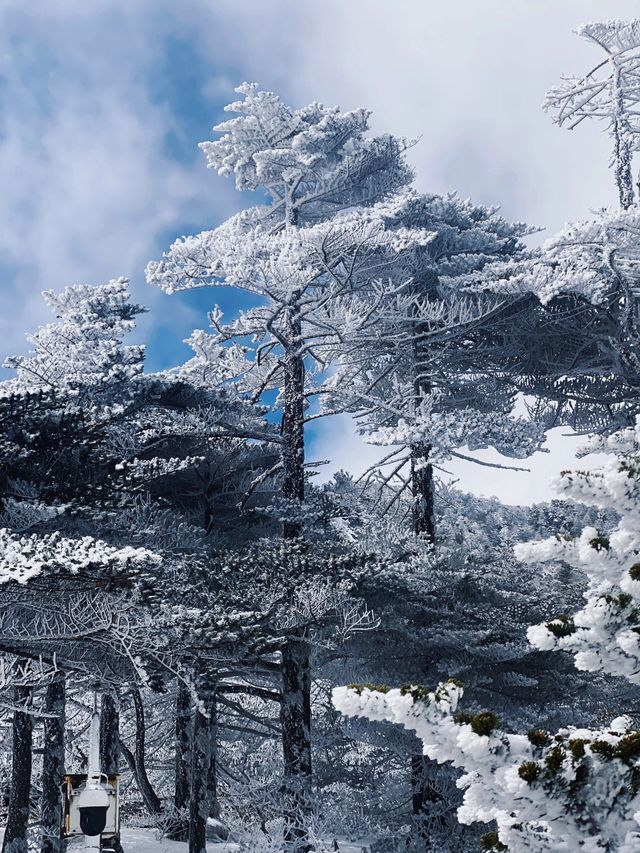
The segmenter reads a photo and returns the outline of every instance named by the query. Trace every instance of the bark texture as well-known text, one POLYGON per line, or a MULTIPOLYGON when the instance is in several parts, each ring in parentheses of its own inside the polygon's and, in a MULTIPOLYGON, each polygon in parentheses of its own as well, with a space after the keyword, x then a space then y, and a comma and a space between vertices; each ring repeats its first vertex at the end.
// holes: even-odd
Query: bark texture
MULTIPOLYGON (((174 807, 177 813, 182 813, 189 808, 191 788, 191 770, 192 700, 190 691, 183 683, 179 682, 176 700, 175 733, 175 766, 174 807)), ((168 834, 171 839, 184 842, 188 840, 189 834, 189 824, 187 819, 181 820, 177 819, 175 827, 168 834)))
POLYGON ((416 445, 411 448, 411 477, 412 499, 412 515, 413 531, 415 535, 433 543, 436 537, 434 484, 433 467, 429 460, 430 447, 426 445, 416 445))
MULTIPOLYGON (((120 771, 121 747, 119 733, 119 701, 115 692, 109 692, 102 693, 100 711, 100 760, 101 770, 108 775, 117 775, 120 771)), ((111 838, 106 842, 107 849, 111 849, 118 853, 124 853, 119 835, 111 838)))
POLYGON ((119 709, 117 697, 112 692, 104 692, 101 697, 100 736, 100 755, 101 771, 109 775, 119 774, 120 758, 119 719, 119 709))
POLYGON ((208 788, 211 749, 210 736, 210 719, 197 708, 193 716, 191 790, 189 824, 189 853, 206 853, 206 836, 207 820, 209 815, 208 788))
POLYGON ((216 697, 214 693, 209 705, 209 740, 210 756, 209 769, 207 777, 207 793, 208 811, 209 817, 220 819, 220 807, 218 798, 217 757, 217 749, 218 733, 217 729, 218 721, 218 710, 216 697))
POLYGON ((146 725, 143 700, 138 688, 132 688, 131 693, 134 706, 136 726, 135 745, 133 756, 133 770, 137 786, 147 810, 151 815, 162 813, 162 802, 151 785, 146 768, 146 725))
MULTIPOLYGON (((412 517, 413 533, 429 542, 434 543, 436 534, 435 517, 435 504, 433 467, 429 459, 431 447, 426 443, 412 445, 410 453, 412 501, 412 517)), ((428 359, 424 339, 428 331, 422 323, 416 322, 412 323, 413 336, 413 383, 415 411, 418 415, 432 391, 432 384, 429 372, 428 359)))
POLYGON ((612 92, 614 103, 614 113, 612 117, 612 133, 614 141, 614 151, 613 160, 615 176, 619 194, 620 204, 623 209, 629 209, 634 203, 634 194, 632 168, 632 133, 627 120, 622 87, 620 77, 621 72, 619 67, 614 64, 612 78, 612 92))
MULTIPOLYGON (((5 829, 2 853, 28 853, 27 833, 29 820, 30 790, 32 766, 32 742, 33 728, 31 716, 23 711, 16 710, 13 715, 12 730, 12 757, 11 784, 7 820, 5 829)), ((14 701, 17 707, 28 704, 31 693, 29 687, 15 687, 14 692, 14 701)))
POLYGON ((290 640, 282 650, 282 699, 280 717, 282 733, 284 768, 284 791, 285 839, 286 849, 295 853, 306 853, 311 849, 307 835, 307 824, 311 809, 311 776, 312 772, 311 749, 311 677, 308 645, 301 636, 290 640))
MULTIPOLYGON (((301 636, 293 636, 282 648, 282 702, 280 716, 284 766, 283 792, 284 796, 285 840, 286 850, 292 853, 306 853, 310 848, 307 838, 307 820, 311 807, 312 768, 311 763, 311 722, 310 701, 311 681, 309 647, 301 636)), ((282 456, 283 470, 282 495, 293 503, 303 503, 305 495, 305 442, 304 438, 305 372, 304 359, 299 355, 302 333, 299 306, 295 303, 291 306, 288 327, 289 349, 284 356, 284 406, 282 424, 282 456)), ((301 535, 300 524, 289 520, 283 527, 284 539, 293 539, 301 535)))
MULTIPOLYGON (((305 495, 304 468, 305 453, 304 440, 304 403, 305 367, 303 358, 296 353, 300 332, 300 316, 294 316, 291 320, 291 333, 296 342, 292 346, 292 351, 285 354, 284 361, 284 405, 282 421, 282 463, 283 469, 282 492, 284 498, 294 502, 302 503, 305 495)), ((285 539, 296 538, 301 534, 300 525, 294 521, 286 521, 283 526, 283 535, 285 539)))
POLYGON ((65 727, 65 674, 59 671, 47 687, 45 702, 45 712, 53 716, 44 719, 44 744, 42 778, 42 795, 40 807, 40 815, 42 827, 41 853, 64 853, 67 844, 60 836, 62 826, 61 785, 64 779, 65 751, 64 745, 65 727))
MULTIPOLYGON (((421 749, 410 758, 410 776, 413 824, 413 847, 427 851, 435 850, 436 839, 431 838, 433 826, 429 813, 443 797, 431 780, 437 769, 437 763, 423 755, 421 749)), ((429 458, 431 450, 430 445, 422 443, 411 446, 410 462, 412 501, 412 527, 415 536, 434 545, 436 538, 435 509, 435 486, 432 465, 429 458)), ((422 341, 425 329, 417 322, 414 326, 414 383, 415 405, 417 412, 431 393, 432 386, 427 373, 427 362, 422 341)))

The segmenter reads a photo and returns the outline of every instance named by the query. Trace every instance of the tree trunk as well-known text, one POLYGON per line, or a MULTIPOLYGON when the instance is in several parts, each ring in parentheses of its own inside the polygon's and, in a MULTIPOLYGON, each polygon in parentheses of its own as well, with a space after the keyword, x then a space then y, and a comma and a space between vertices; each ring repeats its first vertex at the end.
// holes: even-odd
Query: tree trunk
POLYGON ((434 544, 436 535, 435 514, 435 504, 433 466, 429 461, 430 446, 426 445, 414 445, 411 449, 412 520, 414 534, 434 544))
MULTIPOLYGON (((415 535, 431 543, 435 542, 434 495, 433 468, 428 461, 429 446, 420 445, 411 448, 411 478, 413 502, 412 507, 413 531, 415 535)), ((429 805, 439 801, 440 795, 430 783, 430 776, 438 764, 422 754, 420 750, 411 756, 410 771, 411 782, 414 847, 427 851, 435 849, 429 840, 430 828, 428 817, 429 805)))
POLYGON ((200 709, 196 709, 193 718, 191 792, 189 822, 189 853, 206 853, 206 836, 207 820, 209 815, 208 790, 211 749, 210 734, 211 736, 210 720, 204 715, 200 709))
MULTIPOLYGON (((414 535, 431 543, 435 542, 435 505, 433 467, 429 459, 431 445, 424 443, 411 445, 410 456, 410 464, 412 499, 412 522, 414 535)), ((414 411, 418 417, 432 391, 432 383, 428 368, 424 338, 427 332, 423 323, 415 321, 412 325, 414 411)))
POLYGON ((311 807, 311 775, 312 771, 311 756, 311 678, 309 658, 309 647, 302 637, 290 639, 282 650, 282 700, 280 718, 282 732, 284 767, 284 792, 285 839, 286 849, 295 853, 306 853, 311 849, 307 838, 307 825, 311 807))
MULTIPOLYGON (((189 807, 190 795, 191 753, 192 718, 192 700, 190 690, 183 682, 179 680, 176 702, 175 735, 175 769, 174 808, 177 814, 184 812, 189 807)), ((175 827, 168 833, 168 837, 177 841, 187 841, 189 836, 189 823, 187 819, 182 820, 177 818, 175 827)))
MULTIPOLYGON (((119 733, 119 703, 117 695, 112 691, 102 693, 100 711, 100 761, 101 771, 109 776, 118 775, 120 771, 121 749, 119 733)), ((108 839, 108 846, 118 853, 123 853, 120 836, 118 835, 108 839)))
POLYGON ((42 775, 42 795, 40 811, 42 831, 41 853, 64 853, 67 844, 60 836, 62 821, 61 794, 61 786, 64 780, 65 750, 64 746, 65 726, 65 674, 58 671, 47 688, 45 700, 45 712, 54 716, 45 718, 44 725, 44 745, 42 775))
POLYGON ((217 727, 218 717, 217 700, 214 692, 209 705, 209 734, 210 756, 209 768, 207 778, 207 790, 208 816, 217 820, 220 818, 220 807, 218 797, 217 774, 217 744, 218 736, 217 727))
MULTIPOLYGON (((311 807, 312 768, 311 763, 311 681, 309 647, 302 636, 292 636, 282 649, 282 702, 280 714, 284 765, 284 778, 283 783, 285 828, 284 833, 286 849, 292 853, 305 853, 310 849, 307 833, 307 820, 311 807)), ((284 354, 284 407, 282 423, 282 454, 283 472, 282 495, 294 505, 305 500, 305 473, 304 406, 305 370, 304 359, 299 354, 302 331, 298 305, 293 305, 289 323, 290 351, 284 354)), ((283 527, 283 538, 292 539, 301 536, 301 527, 297 521, 286 521, 283 527)))
MULTIPOLYGON (((33 728, 31 716, 27 712, 15 710, 13 715, 12 730, 12 758, 11 785, 7 819, 5 830, 2 853, 28 853, 27 831, 28 827, 30 803, 30 789, 32 765, 32 738, 33 728)), ((31 696, 30 687, 14 687, 14 701, 17 706, 27 704, 31 696)))
POLYGON ((104 692, 101 697, 100 718, 100 756, 101 770, 108 775, 115 775, 119 773, 120 759, 119 716, 118 698, 111 692, 104 692))
POLYGON ((134 773, 137 785, 147 810, 151 815, 162 813, 162 803, 152 786, 149 780, 146 769, 145 743, 146 737, 146 727, 143 700, 138 688, 132 688, 131 693, 135 711, 136 729, 134 759, 134 773))
MULTIPOLYGON (((304 469, 304 403, 305 367, 303 358, 296 354, 301 332, 299 316, 291 319, 291 334, 294 340, 291 352, 286 354, 284 360, 284 405, 282 423, 282 466, 283 470, 282 491, 283 497, 291 502, 293 508, 297 504, 303 502, 305 494, 304 469)), ((284 522, 283 529, 284 539, 291 539, 300 536, 301 530, 300 525, 296 520, 284 522)))
MULTIPOLYGON (((411 446, 410 463, 412 502, 412 524, 414 536, 434 545, 436 537, 435 510, 435 488, 432 463, 428 460, 431 450, 430 445, 422 443, 411 446)), ((441 795, 431 783, 430 779, 438 764, 424 756, 421 749, 411 756, 410 765, 410 779, 411 785, 414 845, 426 851, 435 849, 436 839, 430 839, 431 829, 428 812, 430 805, 441 800, 441 795)), ((415 377, 414 381, 415 407, 417 413, 433 388, 426 372, 427 368, 422 335, 425 331, 420 323, 416 323, 413 330, 414 338, 413 348, 415 377)))
POLYGON ((614 113, 612 119, 612 133, 614 140, 614 171, 619 194, 620 204, 623 209, 629 209, 634 203, 634 194, 632 170, 632 153, 631 142, 632 132, 629 128, 620 77, 620 68, 614 63, 612 77, 612 95, 614 103, 614 113))

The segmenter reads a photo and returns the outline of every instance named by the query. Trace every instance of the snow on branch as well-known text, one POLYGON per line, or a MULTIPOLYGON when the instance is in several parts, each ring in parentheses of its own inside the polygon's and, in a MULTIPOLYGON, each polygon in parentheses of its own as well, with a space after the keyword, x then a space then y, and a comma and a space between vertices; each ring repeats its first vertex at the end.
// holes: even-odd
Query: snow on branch
POLYGON ((82 389, 105 390, 141 374, 145 347, 137 345, 122 345, 121 340, 135 327, 135 318, 144 309, 129 302, 129 281, 120 277, 100 286, 78 285, 67 287, 59 294, 49 291, 44 293, 45 300, 59 320, 42 326, 27 338, 33 350, 28 356, 17 356, 6 359, 4 366, 17 370, 17 378, 10 388, 36 388, 74 390, 82 389))
POLYGON ((26 584, 30 579, 46 572, 63 570, 75 575, 84 569, 99 568, 105 569, 112 568, 123 570, 132 565, 159 564, 160 557, 145 549, 128 547, 116 548, 102 541, 88 537, 77 539, 66 538, 57 532, 40 536, 35 534, 18 536, 3 528, 0 532, 0 584, 11 582, 26 584))
POLYGON ((544 109, 553 112, 556 124, 572 130, 586 119, 594 119, 604 122, 613 141, 612 162, 622 208, 629 208, 634 202, 634 193, 632 171, 632 155, 638 149, 640 125, 638 118, 638 108, 640 93, 637 83, 640 66, 640 19, 630 21, 612 20, 601 23, 588 23, 578 28, 576 33, 601 48, 605 57, 584 75, 563 77, 562 82, 549 91, 544 102, 544 109))
POLYGON ((333 705, 344 714, 380 722, 392 722, 416 733, 422 742, 424 754, 440 763, 449 763, 465 772, 457 784, 464 790, 464 800, 457 813, 460 823, 497 821, 498 831, 483 836, 484 850, 508 850, 512 853, 580 853, 605 849, 614 853, 632 853, 640 842, 640 796, 637 777, 640 772, 640 732, 632 730, 629 718, 621 717, 602 729, 564 728, 555 733, 535 729, 526 736, 502 731, 498 717, 489 710, 473 714, 457 711, 463 692, 462 684, 452 680, 439 685, 433 693, 412 684, 397 690, 375 685, 354 685, 333 689, 333 705))
POLYGON ((560 614, 557 618, 529 628, 528 637, 533 645, 542 650, 561 649, 572 653, 578 669, 620 676, 635 684, 640 684, 640 418, 634 430, 628 429, 607 441, 601 440, 599 448, 608 450, 614 457, 601 468, 593 471, 564 471, 555 484, 563 497, 601 508, 614 510, 621 518, 611 533, 587 526, 575 540, 558 535, 542 541, 522 543, 516 547, 516 556, 523 561, 562 561, 585 571, 588 581, 585 606, 574 614, 560 614))

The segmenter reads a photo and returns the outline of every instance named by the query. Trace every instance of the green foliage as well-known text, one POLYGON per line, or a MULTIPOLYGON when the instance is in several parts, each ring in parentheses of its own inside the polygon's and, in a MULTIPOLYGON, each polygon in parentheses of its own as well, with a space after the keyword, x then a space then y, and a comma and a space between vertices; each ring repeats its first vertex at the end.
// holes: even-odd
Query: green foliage
POLYGON ((568 743, 568 747, 575 762, 578 761, 585 756, 585 745, 591 742, 586 739, 574 738, 576 739, 570 739, 568 743))
POLYGON ((576 628, 573 618, 567 614, 561 614, 552 621, 545 623, 545 626, 549 632, 559 639, 569 636, 575 632, 576 628))
POLYGON ((617 758, 627 763, 632 761, 640 756, 640 731, 634 731, 628 733, 619 740, 615 745, 603 740, 595 741, 591 744, 591 750, 605 760, 610 760, 617 758))
POLYGON ((626 762, 627 762, 640 756, 640 731, 634 731, 627 734, 619 740, 615 747, 615 756, 626 762))
POLYGON ((612 760, 615 756, 615 752, 614 747, 610 742, 599 740, 593 742, 591 745, 591 751, 605 760, 612 760))
POLYGON ((610 547, 610 543, 608 537, 599 534, 599 535, 590 540, 589 545, 597 551, 606 550, 608 551, 610 547))
POLYGON ((499 839, 498 833, 493 830, 482 835, 480 839, 480 849, 486 853, 501 853, 508 850, 508 847, 502 843, 499 839))
POLYGON ((527 736, 531 744, 537 747, 542 747, 547 746, 550 742, 550 736, 547 731, 541 730, 532 730, 528 732, 527 736))
POLYGON ((518 769, 518 775, 529 784, 533 783, 538 778, 540 771, 539 765, 535 762, 531 761, 527 761, 520 765, 518 769))
POLYGON ((548 753, 545 758, 545 764, 551 773, 557 773, 560 769, 564 760, 565 754, 564 750, 559 746, 554 746, 548 753))
POLYGON ((381 684, 366 683, 364 684, 349 684, 348 688, 355 691, 360 696, 365 689, 373 692, 377 692, 385 694, 389 692, 391 688, 389 686, 381 684))
POLYGON ((637 478, 640 474, 640 466, 635 462, 625 460, 620 463, 620 471, 626 472, 629 478, 637 478))
MULTIPOLYGON (((426 687, 418 685, 405 685, 400 688, 401 696, 409 695, 413 698, 414 702, 421 702, 425 704, 429 704, 431 700, 429 691, 426 687)), ((439 698, 437 694, 435 698, 439 698)))
POLYGON ((493 712, 487 710, 476 715, 471 722, 472 729, 476 734, 488 736, 495 729, 499 727, 500 721, 498 716, 493 712))
POLYGON ((466 724, 470 725, 475 734, 482 736, 487 736, 499 726, 500 722, 499 717, 492 711, 485 710, 475 715, 464 712, 460 712, 454 715, 453 720, 460 725, 466 724))
POLYGON ((621 609, 625 609, 628 605, 632 603, 633 597, 626 593, 621 593, 617 596, 613 596, 608 594, 604 595, 604 598, 608 604, 615 605, 621 609))

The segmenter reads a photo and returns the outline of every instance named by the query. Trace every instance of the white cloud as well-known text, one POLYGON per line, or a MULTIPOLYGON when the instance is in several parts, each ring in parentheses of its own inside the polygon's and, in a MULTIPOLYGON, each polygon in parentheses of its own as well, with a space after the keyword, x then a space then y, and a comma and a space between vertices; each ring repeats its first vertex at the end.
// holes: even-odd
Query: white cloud
MULTIPOLYGON (((483 462, 528 470, 507 470, 479 465, 472 462, 454 459, 436 467, 436 476, 446 482, 456 482, 459 488, 486 497, 496 497, 507 504, 522 505, 545 501, 557 496, 550 484, 562 469, 582 468, 600 465, 606 457, 602 454, 593 454, 578 461, 574 452, 585 440, 567 429, 557 428, 549 432, 544 453, 539 452, 527 460, 510 459, 493 450, 470 452, 464 447, 460 452, 473 456, 483 462)), ((358 477, 389 453, 389 448, 364 443, 356 433, 353 422, 347 415, 320 421, 309 449, 309 461, 331 460, 320 469, 318 482, 327 482, 336 471, 345 470, 358 477)))
MULTIPOLYGON (((176 328, 207 322, 175 297, 171 301, 141 283, 144 264, 163 250, 182 222, 215 225, 238 204, 232 185, 206 171, 203 162, 177 163, 164 146, 165 133, 176 129, 176 120, 162 94, 152 94, 148 79, 161 64, 166 37, 180 38, 190 59, 211 64, 211 80, 202 83, 205 96, 229 100, 233 86, 244 79, 257 80, 297 104, 315 100, 372 108, 374 129, 422 137, 411 153, 421 190, 457 191, 485 203, 503 203, 506 215, 554 229, 613 199, 613 180, 607 168, 608 140, 596 127, 581 127, 573 134, 557 129, 538 107, 546 90, 563 73, 583 70, 596 59, 593 49, 569 32, 584 19, 637 15, 637 3, 627 0, 578 0, 348 0, 301 3, 297 0, 135 0, 53 0, 36 4, 5 0, 0 7, 0 179, 3 191, 0 213, 0 355, 23 349, 23 334, 46 316, 38 293, 74 282, 98 282, 124 273, 134 279, 136 298, 153 308, 143 323, 144 336, 161 326, 170 336, 176 328)), ((332 456, 362 465, 368 452, 336 424, 330 427, 332 456)), ((475 477, 466 465, 460 485, 478 490, 498 481, 498 475, 475 477)), ((523 492, 531 494, 546 477, 538 468, 523 492)), ((519 499, 521 486, 504 479, 506 498, 519 499)))
POLYGON ((573 133, 558 129, 539 108, 546 90, 564 73, 585 71, 600 59, 596 49, 570 32, 580 23, 595 17, 632 17, 638 14, 637 3, 626 0, 609 0, 606 5, 596 0, 454 0, 448 3, 401 0, 390 4, 384 0, 326 0, 321 4, 307 4, 292 83, 298 96, 373 108, 375 128, 422 137, 411 155, 418 169, 418 186, 433 191, 457 190, 482 202, 503 203, 507 215, 555 229, 613 198, 613 179, 608 170, 609 142, 599 128, 582 126, 573 133))
MULTIPOLYGON (((179 23, 155 14, 152 4, 56 2, 38 8, 5 3, 0 14, 0 76, 3 104, 0 120, 0 180, 3 190, 0 212, 0 268, 6 270, 0 294, 0 331, 3 355, 25 348, 22 334, 47 316, 39 295, 44 288, 58 289, 70 283, 95 283, 123 274, 134 278, 135 297, 148 305, 159 304, 164 297, 142 284, 145 263, 163 249, 158 239, 186 219, 217 221, 236 207, 232 188, 205 170, 204 163, 176 163, 165 148, 165 135, 176 121, 161 98, 153 99, 148 77, 162 60, 163 37, 180 29, 179 23)), ((172 317, 191 312, 176 299, 171 309, 172 317)), ((142 321, 146 333, 155 319, 154 314, 142 321)))

